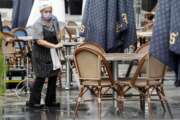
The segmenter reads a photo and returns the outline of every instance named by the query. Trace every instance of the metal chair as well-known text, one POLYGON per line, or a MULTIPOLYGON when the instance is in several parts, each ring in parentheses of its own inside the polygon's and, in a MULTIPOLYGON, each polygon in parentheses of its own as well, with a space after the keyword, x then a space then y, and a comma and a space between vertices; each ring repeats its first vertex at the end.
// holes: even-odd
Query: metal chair
POLYGON ((119 88, 115 87, 115 82, 112 77, 112 73, 111 72, 110 67, 103 54, 100 52, 98 50, 86 47, 79 47, 81 48, 77 48, 74 54, 74 60, 77 72, 78 72, 80 84, 80 92, 77 99, 76 103, 76 107, 75 112, 77 118, 78 114, 78 110, 81 99, 85 93, 89 90, 90 92, 92 87, 96 90, 95 95, 97 97, 98 105, 98 113, 100 120, 101 118, 101 102, 103 95, 107 93, 110 89, 114 90, 119 95, 118 89, 119 88), (108 73, 106 77, 102 76, 101 71, 101 66, 103 65, 105 67, 108 73), (104 91, 102 90, 105 89, 104 91))

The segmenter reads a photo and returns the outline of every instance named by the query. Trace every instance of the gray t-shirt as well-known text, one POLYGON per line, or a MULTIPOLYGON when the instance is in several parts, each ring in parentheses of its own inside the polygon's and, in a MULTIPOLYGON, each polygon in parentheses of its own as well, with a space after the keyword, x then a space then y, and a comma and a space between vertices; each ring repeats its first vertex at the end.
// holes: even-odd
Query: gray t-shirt
MULTIPOLYGON (((44 23, 41 18, 39 18, 32 27, 32 36, 34 40, 44 39, 43 38, 43 23, 44 23)), ((65 23, 61 22, 58 22, 58 21, 54 15, 52 19, 53 20, 51 20, 57 35, 57 38, 59 38, 58 35, 59 34, 62 29, 63 31, 64 26, 65 28, 65 23)))

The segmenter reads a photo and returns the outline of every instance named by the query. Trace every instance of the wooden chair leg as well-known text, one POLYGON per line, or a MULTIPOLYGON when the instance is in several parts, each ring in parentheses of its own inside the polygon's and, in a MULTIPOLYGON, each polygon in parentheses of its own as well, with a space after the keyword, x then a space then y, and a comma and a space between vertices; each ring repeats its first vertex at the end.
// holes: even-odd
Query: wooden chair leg
POLYGON ((118 99, 118 106, 119 112, 123 112, 124 110, 124 100, 123 102, 124 97, 123 96, 119 96, 118 99))
POLYGON ((140 94, 140 107, 143 112, 145 109, 145 102, 144 95, 142 94, 140 94))
POLYGON ((160 89, 160 94, 167 107, 167 109, 171 118, 172 119, 173 119, 173 115, 168 102, 165 95, 164 90, 164 88, 162 86, 160 89))
POLYGON ((118 87, 118 92, 117 90, 118 96, 117 100, 118 102, 118 108, 120 112, 123 112, 124 108, 124 95, 123 88, 122 87, 118 87))
POLYGON ((167 109, 170 115, 171 119, 173 119, 173 115, 171 110, 169 104, 165 98, 165 104, 166 102, 167 109))
POLYGON ((146 93, 145 88, 138 88, 140 100, 140 107, 141 111, 145 111, 145 95, 146 93))
POLYGON ((156 88, 156 91, 158 96, 161 103, 162 109, 163 107, 163 111, 166 112, 166 108, 165 107, 164 102, 160 94, 160 92, 158 88, 156 88))
POLYGON ((74 119, 78 118, 78 111, 81 99, 84 93, 84 89, 86 88, 82 87, 80 90, 79 96, 78 97, 76 101, 75 114, 75 115, 74 119))

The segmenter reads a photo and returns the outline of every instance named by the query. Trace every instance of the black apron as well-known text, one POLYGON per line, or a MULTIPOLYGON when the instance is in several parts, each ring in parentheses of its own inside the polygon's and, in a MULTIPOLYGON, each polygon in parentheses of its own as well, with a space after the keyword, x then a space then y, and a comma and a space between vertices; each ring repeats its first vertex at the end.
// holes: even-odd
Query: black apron
MULTIPOLYGON (((53 71, 53 65, 50 52, 50 48, 47 48, 43 46, 41 46, 36 43, 35 43, 33 47, 33 52, 32 56, 33 64, 33 68, 36 76, 39 77, 48 77, 57 75, 57 74, 59 70, 53 71)), ((58 43, 58 40, 57 39, 55 30, 53 31, 48 30, 44 25, 43 28, 43 32, 44 40, 45 40, 51 43, 56 44, 58 43)))

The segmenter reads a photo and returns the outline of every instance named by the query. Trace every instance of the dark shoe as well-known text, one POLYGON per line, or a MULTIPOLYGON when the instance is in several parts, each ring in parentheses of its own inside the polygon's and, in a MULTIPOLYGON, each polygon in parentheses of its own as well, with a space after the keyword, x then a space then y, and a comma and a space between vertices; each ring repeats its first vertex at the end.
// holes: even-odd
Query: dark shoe
POLYGON ((47 107, 55 107, 60 108, 60 103, 49 103, 51 104, 46 104, 47 107))
POLYGON ((26 106, 30 108, 37 109, 43 109, 44 107, 44 105, 40 104, 34 104, 27 102, 26 101, 26 106))

